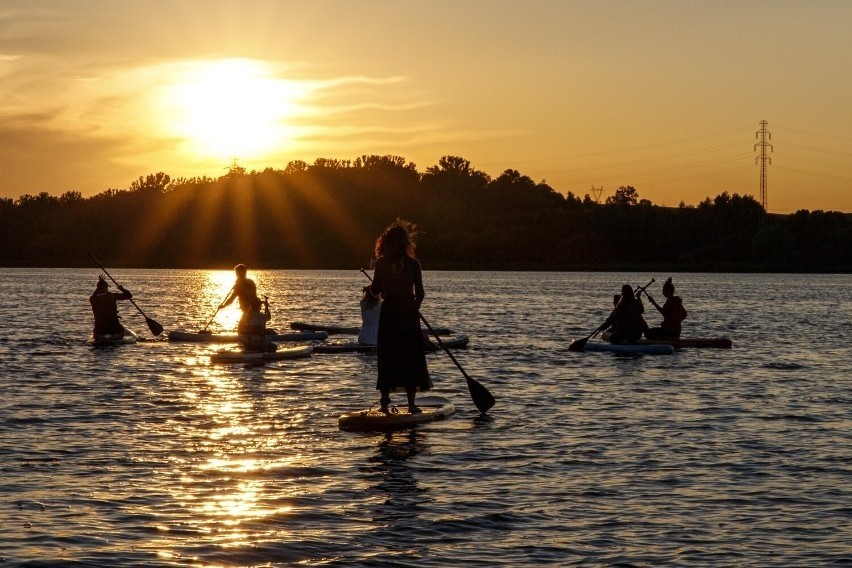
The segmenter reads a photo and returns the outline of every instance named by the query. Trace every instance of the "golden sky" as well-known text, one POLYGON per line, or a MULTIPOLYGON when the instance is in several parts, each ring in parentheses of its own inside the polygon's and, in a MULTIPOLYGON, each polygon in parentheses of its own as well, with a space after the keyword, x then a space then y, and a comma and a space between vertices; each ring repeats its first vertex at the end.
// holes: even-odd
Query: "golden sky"
POLYGON ((0 197, 79 191, 86 196, 111 188, 127 188, 138 177, 161 171, 173 177, 222 176, 235 156, 246 169, 283 168, 292 160, 353 159, 364 154, 401 155, 424 170, 446 155, 462 156, 494 178, 510 167, 563 193, 584 195, 601 186, 605 197, 626 184, 657 205, 695 204, 724 191, 759 196, 759 168, 754 147, 760 120, 767 120, 773 148, 768 173, 768 210, 777 213, 819 209, 852 212, 852 61, 852 1, 476 0, 431 1, 1 0, 0 11, 0 197))

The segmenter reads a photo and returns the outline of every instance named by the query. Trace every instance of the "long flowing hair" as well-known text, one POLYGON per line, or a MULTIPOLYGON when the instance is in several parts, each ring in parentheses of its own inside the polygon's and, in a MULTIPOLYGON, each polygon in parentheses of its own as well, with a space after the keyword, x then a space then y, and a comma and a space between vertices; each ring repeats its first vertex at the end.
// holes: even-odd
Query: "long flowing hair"
POLYGON ((385 257, 392 261, 397 261, 406 256, 412 258, 416 258, 416 238, 417 234, 416 225, 409 221, 398 218, 385 229, 375 242, 374 255, 376 259, 385 257))

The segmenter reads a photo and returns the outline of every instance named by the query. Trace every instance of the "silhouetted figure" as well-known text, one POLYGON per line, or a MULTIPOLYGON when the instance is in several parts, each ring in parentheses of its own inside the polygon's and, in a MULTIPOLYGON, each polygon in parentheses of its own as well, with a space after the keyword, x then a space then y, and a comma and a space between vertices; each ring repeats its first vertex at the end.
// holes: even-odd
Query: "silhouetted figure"
POLYGON ((250 301, 249 310, 245 317, 247 321, 240 333, 245 336, 242 339, 243 345, 246 351, 258 352, 263 351, 271 352, 276 350, 276 345, 266 340, 266 324, 271 318, 268 300, 266 297, 262 302, 257 296, 250 301))
POLYGON ((125 336, 125 328, 121 325, 117 307, 117 301, 132 299, 132 294, 119 284, 120 293, 109 292, 109 285, 102 275, 99 275, 96 289, 89 299, 94 317, 94 324, 93 335, 96 340, 106 338, 117 339, 125 336))
POLYGON ((239 320, 237 330, 239 334, 247 333, 250 325, 252 303, 257 299, 257 290, 255 282, 247 277, 247 267, 243 264, 238 264, 234 269, 236 276, 236 281, 233 289, 230 295, 223 304, 223 308, 229 306, 235 299, 239 299, 239 306, 242 311, 241 319, 239 320))
POLYGON ((674 295, 675 289, 670 276, 663 285, 662 292, 666 299, 662 307, 658 305, 652 297, 645 292, 648 299, 663 316, 663 320, 659 327, 650 328, 645 332, 645 336, 649 339, 661 339, 670 338, 675 339, 679 338, 681 331, 681 322, 688 316, 680 297, 674 295))
POLYGON ((427 391, 432 386, 425 360, 424 345, 419 322, 419 308, 425 296, 420 263, 415 259, 414 225, 406 221, 398 220, 385 230, 376 242, 374 254, 376 258, 373 281, 369 287, 369 293, 382 298, 377 337, 378 375, 377 388, 381 393, 381 410, 387 413, 390 402, 390 391, 406 390, 409 412, 416 413, 421 411, 415 404, 416 390, 427 391))
POLYGON ((622 288, 622 294, 612 313, 608 318, 604 325, 613 324, 609 341, 613 343, 634 342, 641 338, 648 326, 643 318, 644 306, 639 298, 635 296, 631 286, 626 284, 622 288))

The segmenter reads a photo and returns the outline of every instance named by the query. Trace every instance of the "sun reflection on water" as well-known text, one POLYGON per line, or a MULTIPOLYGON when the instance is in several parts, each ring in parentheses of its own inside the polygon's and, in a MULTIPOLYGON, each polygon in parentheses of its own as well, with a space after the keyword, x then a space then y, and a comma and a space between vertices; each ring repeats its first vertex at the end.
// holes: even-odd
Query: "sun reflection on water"
MULTIPOLYGON (((251 387, 245 375, 230 370, 205 365, 192 368, 190 380, 185 380, 181 398, 186 404, 186 417, 170 427, 182 429, 181 438, 195 441, 173 460, 181 466, 178 498, 199 537, 209 545, 231 550, 254 545, 260 540, 281 536, 270 527, 269 520, 292 514, 291 495, 282 491, 279 471, 291 467, 301 456, 281 456, 280 449, 269 453, 269 448, 285 448, 289 446, 281 440, 285 431, 277 428, 272 417, 266 414, 263 401, 251 387)), ((209 278, 208 297, 215 297, 219 291, 227 292, 232 284, 231 274, 223 272, 209 278)), ((162 557, 172 557, 178 551, 160 550, 162 557)))
MULTIPOLYGON (((229 296, 235 283, 236 278, 233 270, 210 270, 203 275, 200 282, 201 289, 198 295, 198 305, 202 306, 201 313, 205 314, 204 325, 210 320, 209 330, 216 332, 232 332, 236 330, 237 324, 242 314, 236 301, 226 307, 220 307, 229 296)), ((250 266, 248 277, 256 282, 259 297, 269 296, 271 302, 280 312, 283 295, 282 291, 273 289, 267 275, 264 271, 252 271, 250 266)))
POLYGON ((207 272, 206 278, 202 282, 202 290, 199 299, 202 305, 208 306, 208 312, 215 315, 210 323, 210 329, 217 331, 221 330, 230 331, 235 329, 241 315, 236 302, 229 306, 218 309, 229 296, 235 281, 234 272, 225 270, 212 270, 207 272))

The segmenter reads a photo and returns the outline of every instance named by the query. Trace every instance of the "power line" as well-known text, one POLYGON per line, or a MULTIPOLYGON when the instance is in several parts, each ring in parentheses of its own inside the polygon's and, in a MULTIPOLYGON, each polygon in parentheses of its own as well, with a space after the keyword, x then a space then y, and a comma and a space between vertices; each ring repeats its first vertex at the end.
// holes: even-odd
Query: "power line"
POLYGON ((779 153, 775 156, 786 158, 795 161, 802 162, 821 167, 845 170, 852 170, 852 165, 842 165, 820 160, 816 160, 808 158, 804 158, 786 154, 784 153, 779 153))

